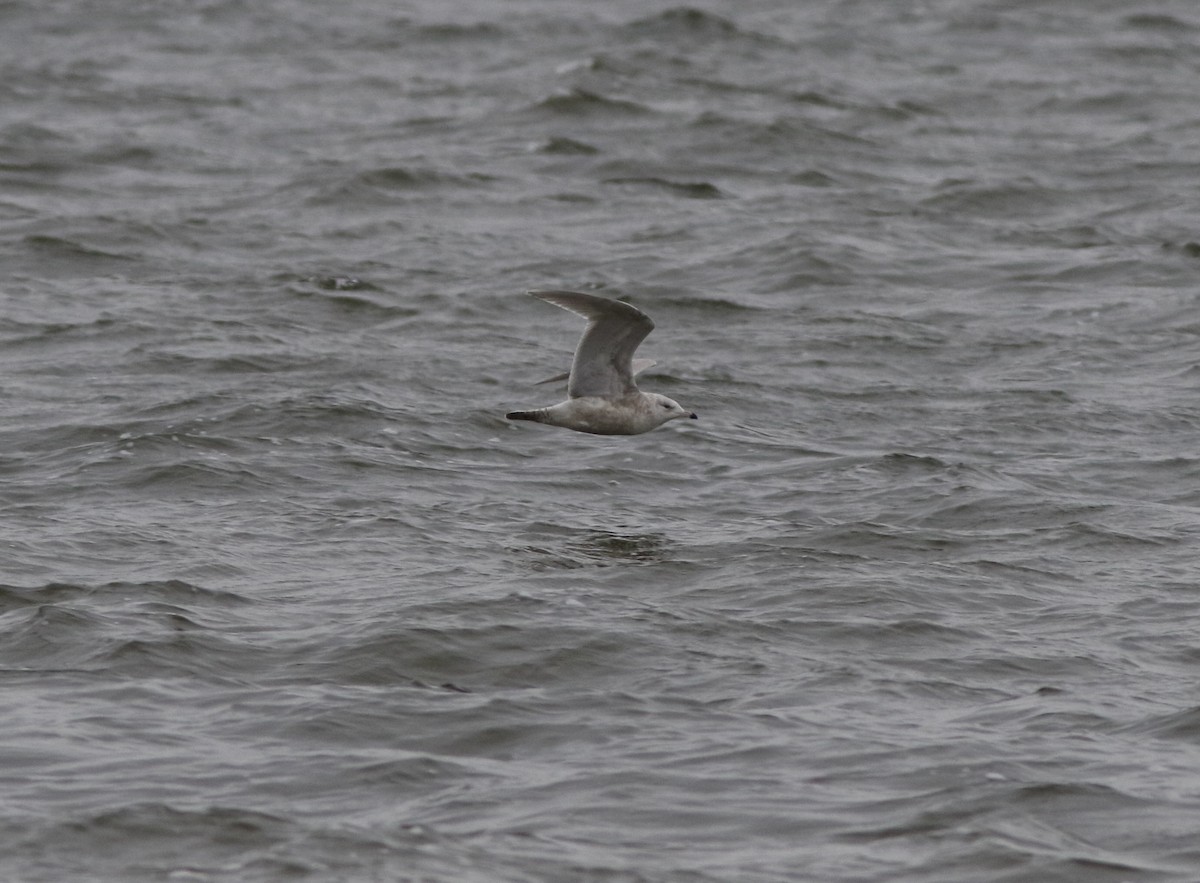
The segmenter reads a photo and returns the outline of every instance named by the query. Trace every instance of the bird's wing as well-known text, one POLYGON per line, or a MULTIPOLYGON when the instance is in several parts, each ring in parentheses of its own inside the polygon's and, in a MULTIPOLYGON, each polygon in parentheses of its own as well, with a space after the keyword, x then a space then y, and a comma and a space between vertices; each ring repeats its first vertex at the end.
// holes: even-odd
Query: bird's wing
MULTIPOLYGON (((656 360, 648 359, 633 359, 631 364, 632 374, 635 378, 641 373, 657 364, 656 360)), ((569 381, 570 372, 564 372, 537 382, 535 385, 543 385, 553 383, 569 381)))
POLYGON ((657 364, 656 360, 650 359, 632 359, 632 374, 634 377, 657 364))
POLYGON ((568 383, 568 395, 572 398, 587 396, 618 396, 638 391, 633 378, 632 354, 654 327, 652 320, 636 307, 622 302, 585 293, 557 290, 533 290, 529 294, 585 317, 588 323, 576 348, 568 383))

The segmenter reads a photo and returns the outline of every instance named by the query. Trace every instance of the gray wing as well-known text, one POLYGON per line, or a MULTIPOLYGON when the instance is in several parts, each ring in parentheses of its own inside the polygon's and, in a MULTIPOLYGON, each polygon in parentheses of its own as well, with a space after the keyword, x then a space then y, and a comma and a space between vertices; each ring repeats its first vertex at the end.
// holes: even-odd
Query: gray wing
POLYGON ((638 391, 633 378, 632 354, 654 327, 652 320, 637 308, 622 302, 585 293, 557 290, 532 290, 529 294, 568 310, 587 319, 588 323, 576 348, 568 383, 568 394, 572 399, 584 396, 618 396, 638 391))
MULTIPOLYGON (((637 375, 650 368, 657 365, 657 361, 650 359, 632 359, 632 375, 636 378, 637 375)), ((535 385, 541 385, 560 382, 566 382, 569 378, 569 372, 565 372, 543 380, 537 381, 535 385)))

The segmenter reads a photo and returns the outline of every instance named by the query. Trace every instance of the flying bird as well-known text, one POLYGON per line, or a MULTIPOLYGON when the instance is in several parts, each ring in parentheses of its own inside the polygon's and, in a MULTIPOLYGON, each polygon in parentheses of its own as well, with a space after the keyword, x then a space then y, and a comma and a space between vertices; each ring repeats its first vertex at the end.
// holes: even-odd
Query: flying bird
POLYGON ((697 416, 666 396, 639 391, 634 378, 636 374, 655 363, 649 360, 633 360, 633 353, 655 325, 644 312, 626 303, 585 293, 560 290, 531 290, 529 294, 586 318, 588 323, 577 346, 568 379, 568 401, 540 409, 508 412, 509 420, 526 420, 599 435, 633 435, 647 432, 671 420, 685 417, 697 420, 697 416))

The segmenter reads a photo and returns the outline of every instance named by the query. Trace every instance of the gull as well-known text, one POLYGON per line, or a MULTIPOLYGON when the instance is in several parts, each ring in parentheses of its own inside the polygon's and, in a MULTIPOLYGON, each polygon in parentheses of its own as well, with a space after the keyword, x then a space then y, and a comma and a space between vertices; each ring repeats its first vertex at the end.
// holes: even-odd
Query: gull
MULTIPOLYGON (((697 416, 666 396, 639 391, 634 379, 636 374, 654 364, 651 360, 632 360, 634 351, 655 326, 646 314, 630 304, 590 294, 561 290, 530 290, 528 294, 572 312, 589 321, 577 346, 568 379, 568 401, 535 410, 514 411, 507 414, 507 419, 531 421, 599 435, 633 435, 647 432, 673 419, 697 416)), ((564 379, 560 376, 544 382, 564 379)))

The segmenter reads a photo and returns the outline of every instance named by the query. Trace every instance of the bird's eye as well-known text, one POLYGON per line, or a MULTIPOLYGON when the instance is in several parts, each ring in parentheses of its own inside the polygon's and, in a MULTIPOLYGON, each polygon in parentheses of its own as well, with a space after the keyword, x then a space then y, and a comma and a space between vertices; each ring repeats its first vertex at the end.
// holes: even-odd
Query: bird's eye
POLYGON ((664 403, 663 402, 662 407, 667 410, 671 410, 671 406, 668 404, 664 403))

